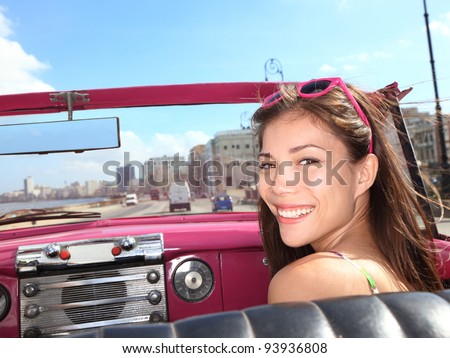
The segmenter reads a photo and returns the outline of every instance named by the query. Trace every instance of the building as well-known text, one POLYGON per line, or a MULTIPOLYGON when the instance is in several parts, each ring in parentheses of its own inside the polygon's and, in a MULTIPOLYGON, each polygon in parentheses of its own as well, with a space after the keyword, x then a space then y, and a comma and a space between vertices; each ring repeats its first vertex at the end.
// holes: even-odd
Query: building
POLYGON ((204 173, 208 178, 207 183, 210 194, 224 192, 229 188, 242 188, 254 184, 256 176, 256 165, 255 161, 259 150, 257 141, 254 136, 252 130, 246 128, 239 130, 219 131, 206 145, 206 166, 204 173))
POLYGON ((437 153, 436 126, 433 117, 427 112, 419 112, 417 108, 413 107, 414 108, 407 108, 402 111, 415 152, 417 159, 425 166, 436 165, 438 158, 437 153))
POLYGON ((29 176, 25 179, 24 180, 24 194, 26 199, 29 200, 33 199, 34 197, 34 181, 32 177, 30 176, 29 176))
POLYGON ((95 194, 100 187, 100 185, 99 181, 95 180, 88 180, 85 182, 86 194, 87 196, 91 196, 95 195, 95 194))
POLYGON ((221 159, 228 160, 234 160, 235 158, 239 158, 239 160, 251 160, 255 159, 258 152, 258 145, 254 137, 253 132, 249 129, 243 129, 239 130, 220 131, 214 136, 215 152, 221 159))
POLYGON ((188 183, 190 187, 191 192, 195 194, 196 197, 200 197, 203 195, 208 194, 208 189, 206 184, 203 179, 203 168, 205 167, 206 159, 206 144, 199 144, 190 149, 188 160, 189 165, 188 172, 188 183))
POLYGON ((152 157, 145 163, 147 180, 151 187, 161 188, 162 187, 166 187, 173 182, 186 181, 188 174, 188 163, 183 156, 177 154, 173 156, 152 157))
POLYGON ((132 191, 137 185, 138 180, 135 174, 135 166, 131 164, 125 165, 127 166, 117 168, 116 177, 116 184, 119 192, 123 193, 125 192, 132 191))
MULTIPOLYGON (((417 160, 421 163, 422 167, 427 168, 440 168, 442 154, 441 145, 439 141, 439 129, 436 124, 436 115, 425 112, 421 112, 415 107, 402 109, 402 111, 415 152, 417 160)), ((447 154, 450 153, 449 124, 449 115, 443 115, 444 129, 444 134, 446 145, 447 154)))

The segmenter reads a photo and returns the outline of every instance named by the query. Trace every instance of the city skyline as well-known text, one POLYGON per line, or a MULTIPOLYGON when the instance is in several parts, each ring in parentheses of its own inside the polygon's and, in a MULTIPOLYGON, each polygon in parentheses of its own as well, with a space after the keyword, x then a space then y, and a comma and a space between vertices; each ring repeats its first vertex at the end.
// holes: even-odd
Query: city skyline
MULTIPOLYGON (((228 164, 236 160, 243 162, 254 159, 258 151, 257 144, 251 130, 245 126, 240 129, 234 129, 219 131, 206 143, 199 143, 190 148, 190 154, 186 157, 177 153, 171 155, 165 154, 161 156, 148 158, 143 162, 132 160, 130 152, 124 152, 123 162, 119 161, 112 161, 103 163, 103 173, 107 175, 109 180, 102 179, 98 180, 87 178, 83 181, 65 182, 63 186, 54 187, 41 183, 34 184, 33 176, 27 176, 24 180, 23 189, 17 189, 9 192, 10 196, 20 196, 22 191, 25 199, 30 198, 30 192, 35 191, 34 197, 51 198, 68 196, 71 189, 73 194, 74 187, 79 187, 75 194, 79 196, 88 196, 96 194, 109 195, 116 192, 128 192, 130 188, 134 190, 146 188, 167 186, 171 181, 183 178, 198 183, 195 190, 200 194, 208 190, 202 180, 205 171, 204 164, 208 162, 221 161, 223 165, 221 173, 229 185, 242 181, 244 169, 237 175, 228 164), (190 165, 194 165, 194 168, 186 168, 190 165), (86 188, 95 186, 95 190, 86 188), (100 191, 102 186, 107 187, 100 191), (180 174, 180 169, 185 172, 180 174)), ((410 107, 403 110, 412 143, 415 147, 416 156, 422 167, 428 174, 433 175, 435 169, 439 169, 439 146, 435 138, 436 134, 433 115, 427 112, 420 112, 417 107, 410 107)), ((445 127, 448 151, 450 151, 449 128, 445 127)), ((8 192, 0 193, 3 199, 8 192)))

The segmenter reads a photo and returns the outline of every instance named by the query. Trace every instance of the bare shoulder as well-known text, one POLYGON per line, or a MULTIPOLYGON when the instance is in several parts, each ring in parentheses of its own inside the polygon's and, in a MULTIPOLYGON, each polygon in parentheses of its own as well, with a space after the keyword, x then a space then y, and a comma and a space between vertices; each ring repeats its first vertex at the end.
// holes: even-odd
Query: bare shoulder
POLYGON ((357 293, 370 294, 366 287, 365 279, 361 279, 361 275, 347 264, 341 259, 332 253, 315 253, 291 263, 276 274, 271 281, 269 289, 268 302, 272 303, 315 300, 325 298, 345 296, 351 295, 357 293))

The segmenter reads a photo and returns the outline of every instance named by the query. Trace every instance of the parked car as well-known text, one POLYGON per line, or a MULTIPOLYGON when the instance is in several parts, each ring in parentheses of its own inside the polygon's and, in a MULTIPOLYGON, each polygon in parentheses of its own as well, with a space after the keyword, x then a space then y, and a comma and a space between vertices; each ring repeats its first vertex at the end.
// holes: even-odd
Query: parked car
POLYGON ((126 197, 125 202, 126 206, 135 205, 139 204, 138 203, 138 199, 136 194, 128 194, 126 197))
POLYGON ((226 194, 217 194, 219 195, 215 195, 212 201, 212 211, 215 212, 223 210, 229 211, 233 211, 233 204, 232 197, 226 194))
MULTIPOLYGON (((7 168, 10 182, 26 161, 31 161, 41 177, 50 181, 55 175, 52 165, 73 160, 72 175, 88 167, 93 178, 103 174, 102 185, 97 188, 98 199, 93 197, 50 200, 51 195, 60 196, 83 192, 75 180, 63 190, 45 188, 43 183, 32 184, 37 178, 25 178, 31 201, 15 191, 2 196, 9 203, 0 203, 3 213, 0 218, 0 337, 107 336, 108 329, 115 330, 118 337, 128 335, 136 337, 171 335, 273 337, 302 335, 332 337, 365 334, 370 327, 377 334, 415 334, 411 327, 421 327, 431 333, 448 332, 448 319, 444 324, 439 320, 448 318, 448 290, 439 295, 416 293, 363 298, 357 297, 322 303, 303 302, 290 305, 266 305, 270 275, 261 241, 257 215, 252 206, 239 207, 246 212, 237 212, 237 201, 232 213, 210 213, 211 203, 208 198, 190 203, 189 188, 183 185, 168 191, 167 172, 159 173, 159 169, 168 168, 173 158, 162 157, 154 161, 162 164, 144 177, 135 173, 146 173, 134 159, 136 171, 127 173, 128 166, 115 160, 126 145, 127 135, 119 136, 119 118, 95 120, 76 120, 81 114, 104 109, 125 111, 128 115, 121 120, 120 127, 127 130, 127 124, 138 122, 147 137, 157 124, 175 118, 173 129, 187 123, 188 114, 200 105, 191 122, 210 123, 213 104, 218 106, 217 119, 224 113, 224 106, 253 105, 276 90, 277 82, 246 82, 148 86, 87 90, 61 93, 45 92, 0 96, 0 123, 16 123, 16 139, 36 131, 29 124, 36 114, 40 129, 48 131, 39 149, 30 149, 29 140, 13 141, 8 155, 0 156, 1 167, 7 168), (168 193, 170 200, 150 201, 135 210, 122 209, 123 192, 133 186, 143 192, 150 186, 159 185, 162 193, 168 193), (42 122, 42 116, 73 110, 74 120, 42 122), (51 129, 60 126, 71 135, 50 137, 51 129), (193 212, 168 214, 178 207, 189 209, 193 212), (171 113, 158 121, 161 109, 165 106, 171 113), (153 111, 149 116, 143 116, 141 111, 153 111), (70 107, 64 99, 72 98, 70 107), (149 325, 158 332, 146 329, 149 325), (139 107, 137 115, 132 107, 139 107), (28 155, 11 155, 20 152, 28 155)), ((435 231, 440 276, 445 283, 450 283, 450 238, 435 231)), ((216 171, 212 170, 198 185, 224 185, 216 171)), ((130 161, 143 151, 137 145, 138 151, 129 153, 130 161)), ((180 171, 180 178, 193 178, 192 173, 180 171)), ((413 159, 405 160, 415 168, 413 159)), ((2 149, 8 149, 2 138, 2 149)))

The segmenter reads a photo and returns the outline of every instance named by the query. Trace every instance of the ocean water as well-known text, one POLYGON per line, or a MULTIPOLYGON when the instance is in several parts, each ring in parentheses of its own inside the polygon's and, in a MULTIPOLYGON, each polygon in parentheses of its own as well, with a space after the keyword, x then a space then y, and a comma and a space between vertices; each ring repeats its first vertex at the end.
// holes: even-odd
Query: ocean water
POLYGON ((8 203, 0 203, 0 215, 12 211, 23 209, 45 209, 63 206, 81 204, 95 202, 101 202, 109 199, 105 198, 81 198, 77 199, 69 199, 41 201, 16 202, 8 203))

